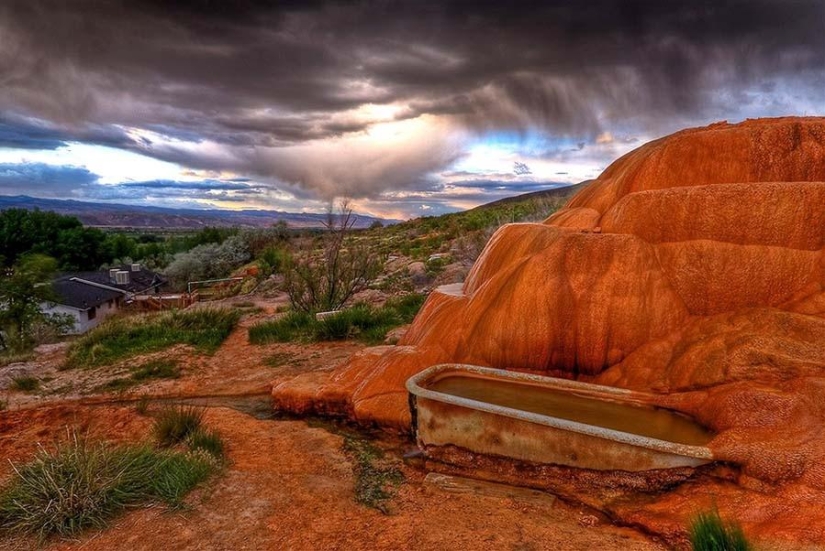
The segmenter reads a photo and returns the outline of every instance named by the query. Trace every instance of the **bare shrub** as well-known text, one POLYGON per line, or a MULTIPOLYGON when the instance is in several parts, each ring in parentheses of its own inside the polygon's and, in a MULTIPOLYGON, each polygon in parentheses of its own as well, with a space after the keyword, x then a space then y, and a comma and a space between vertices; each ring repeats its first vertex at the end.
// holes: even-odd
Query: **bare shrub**
POLYGON ((341 200, 337 214, 331 206, 328 210, 325 231, 312 244, 311 249, 296 252, 286 261, 284 287, 294 308, 306 312, 333 310, 339 308, 356 293, 366 288, 380 272, 383 263, 381 257, 370 250, 367 244, 352 235, 352 229, 357 220, 347 200, 341 200))

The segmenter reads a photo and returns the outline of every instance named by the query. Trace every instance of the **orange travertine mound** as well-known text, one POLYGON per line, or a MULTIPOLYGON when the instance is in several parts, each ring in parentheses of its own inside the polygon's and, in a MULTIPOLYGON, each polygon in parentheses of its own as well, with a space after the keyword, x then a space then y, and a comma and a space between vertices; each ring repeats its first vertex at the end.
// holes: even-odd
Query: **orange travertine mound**
POLYGON ((749 534, 802 544, 825 544, 825 263, 825 118, 782 118, 718 124, 677 133, 642 146, 614 162, 604 173, 542 224, 510 224, 499 229, 475 264, 460 293, 434 291, 398 347, 383 347, 359 353, 329 377, 314 374, 274 384, 275 406, 299 412, 329 412, 345 415, 358 422, 405 430, 410 422, 404 380, 437 362, 458 362, 579 378, 661 394, 661 403, 689 413, 719 433, 710 445, 717 457, 742 467, 736 481, 695 480, 642 505, 629 501, 608 507, 617 518, 664 531, 682 530, 686 517, 714 505, 740 519, 749 534))

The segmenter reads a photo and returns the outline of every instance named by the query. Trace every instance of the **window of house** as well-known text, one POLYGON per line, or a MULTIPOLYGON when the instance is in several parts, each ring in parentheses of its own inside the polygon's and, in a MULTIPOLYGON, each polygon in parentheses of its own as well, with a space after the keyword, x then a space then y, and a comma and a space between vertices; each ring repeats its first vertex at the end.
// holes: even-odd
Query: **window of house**
POLYGON ((96 315, 96 309, 97 308, 93 307, 88 310, 88 319, 90 320, 95 319, 96 315))

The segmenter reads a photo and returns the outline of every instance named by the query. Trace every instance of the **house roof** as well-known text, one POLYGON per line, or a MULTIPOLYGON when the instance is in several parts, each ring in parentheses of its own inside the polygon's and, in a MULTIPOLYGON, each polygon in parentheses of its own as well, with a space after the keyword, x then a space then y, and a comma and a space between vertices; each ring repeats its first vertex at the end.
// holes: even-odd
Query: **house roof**
POLYGON ((52 283, 53 288, 56 296, 54 302, 79 309, 83 310, 87 310, 93 307, 97 307, 110 300, 123 296, 123 293, 113 290, 97 287, 73 280, 68 277, 64 277, 57 280, 52 283))
POLYGON ((66 274, 60 279, 74 277, 102 285, 119 289, 127 293, 139 293, 167 283, 167 280, 158 274, 141 266, 139 270, 133 272, 130 265, 125 265, 121 266, 112 266, 129 273, 129 283, 125 284, 118 284, 110 279, 108 270, 103 271, 81 272, 66 274))
POLYGON ((142 267, 138 270, 133 271, 130 266, 115 266, 114 268, 129 272, 129 283, 123 284, 118 284, 110 279, 109 271, 77 272, 64 274, 53 282, 53 286, 56 296, 56 303, 84 310, 101 305, 109 300, 129 294, 143 292, 165 284, 167 280, 158 274, 142 267))

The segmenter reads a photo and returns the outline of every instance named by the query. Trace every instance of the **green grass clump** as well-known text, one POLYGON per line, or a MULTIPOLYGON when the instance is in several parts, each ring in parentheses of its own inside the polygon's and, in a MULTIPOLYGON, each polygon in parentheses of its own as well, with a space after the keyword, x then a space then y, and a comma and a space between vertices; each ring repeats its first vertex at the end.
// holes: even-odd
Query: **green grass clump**
POLYGON ((295 359, 295 354, 290 353, 286 352, 280 352, 264 358, 263 363, 267 366, 273 368, 277 368, 287 364, 295 359))
POLYGON ((97 386, 93 390, 97 392, 122 392, 130 388, 137 383, 129 378, 117 378, 97 386))
POLYGON ((40 388, 40 380, 35 377, 29 376, 20 376, 12 379, 11 389, 24 392, 33 392, 40 388))
POLYGON ((182 442, 201 427, 205 411, 203 407, 180 405, 164 407, 156 416, 153 426, 153 432, 158 442, 164 446, 172 446, 182 442))
POLYGON ((747 551, 751 548, 741 528, 736 523, 726 523, 722 520, 717 511, 700 513, 692 523, 690 529, 690 538, 692 549, 696 551, 747 551))
POLYGON ((350 339, 357 339, 368 344, 381 343, 389 330, 412 321, 425 299, 424 295, 411 294, 403 297, 391 299, 383 306, 378 308, 363 304, 358 304, 317 321, 312 314, 300 312, 290 312, 279 320, 257 324, 249 329, 249 341, 254 344, 262 344, 274 342, 296 342, 328 341, 350 339))
POLYGON ((18 352, 14 352, 6 350, 0 353, 0 368, 15 363, 20 363, 29 361, 35 358, 35 353, 30 351, 18 352))
POLYGON ((145 394, 142 394, 136 403, 135 409, 138 414, 143 416, 147 415, 149 409, 150 401, 149 396, 145 394))
POLYGON ((392 328, 401 324, 400 318, 392 308, 374 308, 363 304, 359 304, 318 321, 314 336, 315 340, 325 341, 342 340, 350 338, 357 338, 368 343, 380 342, 385 334, 392 328))
POLYGON ((276 321, 260 323, 249 328, 249 341, 254 344, 262 344, 274 342, 287 342, 299 340, 312 333, 312 328, 316 322, 312 315, 304 312, 294 311, 290 311, 276 321))
POLYGON ((377 509, 386 514, 388 513, 387 503, 395 494, 397 488, 404 480, 404 475, 397 467, 387 462, 382 450, 363 438, 351 435, 345 435, 343 450, 354 460, 355 482, 355 497, 357 502, 368 507, 377 509))
POLYGON ((210 455, 193 450, 189 452, 155 452, 155 456, 159 458, 157 466, 153 469, 153 477, 150 483, 151 495, 173 506, 178 506, 186 494, 212 473, 216 466, 214 459, 210 455))
POLYGON ((224 455, 224 443, 219 433, 213 430, 204 429, 202 427, 190 433, 187 442, 190 449, 195 450, 202 450, 216 459, 221 459, 224 455))
POLYGON ((125 445, 115 446, 104 443, 92 443, 73 434, 68 443, 62 444, 53 453, 41 449, 31 463, 15 468, 13 477, 0 491, 0 531, 36 535, 42 539, 52 535, 70 536, 88 528, 101 528, 114 516, 125 508, 147 502, 160 501, 176 506, 185 494, 210 475, 217 465, 204 454, 154 449, 145 445, 125 445))
POLYGON ((134 369, 128 378, 120 378, 114 379, 97 387, 97 390, 107 392, 112 391, 117 392, 125 390, 148 380, 163 379, 175 379, 180 377, 180 369, 174 360, 159 359, 147 362, 134 369))
POLYGON ((384 307, 394 309, 400 317, 403 324, 411 323, 417 314, 427 297, 421 294, 413 293, 399 297, 395 297, 388 300, 384 307))
POLYGON ((158 359, 143 364, 134 370, 130 377, 136 381, 142 381, 154 379, 172 379, 180 377, 180 369, 175 360, 162 359, 158 359))
POLYGON ((114 319, 105 322, 76 341, 68 351, 65 368, 92 367, 110 364, 137 355, 155 352, 176 344, 189 344, 202 353, 214 353, 229 335, 237 323, 240 313, 236 310, 216 308, 168 312, 157 314, 114 319))

